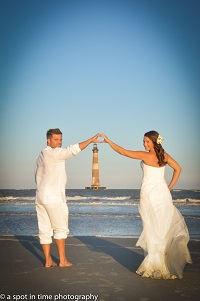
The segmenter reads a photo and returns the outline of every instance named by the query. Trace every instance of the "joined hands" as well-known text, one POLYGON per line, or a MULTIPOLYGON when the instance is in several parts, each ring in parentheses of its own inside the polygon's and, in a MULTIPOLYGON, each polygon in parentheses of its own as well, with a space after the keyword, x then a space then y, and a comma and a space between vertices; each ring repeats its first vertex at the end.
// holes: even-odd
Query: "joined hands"
POLYGON ((92 138, 94 143, 107 143, 108 138, 107 137, 104 133, 98 133, 92 138), (104 140, 101 139, 102 137, 103 139, 104 140))

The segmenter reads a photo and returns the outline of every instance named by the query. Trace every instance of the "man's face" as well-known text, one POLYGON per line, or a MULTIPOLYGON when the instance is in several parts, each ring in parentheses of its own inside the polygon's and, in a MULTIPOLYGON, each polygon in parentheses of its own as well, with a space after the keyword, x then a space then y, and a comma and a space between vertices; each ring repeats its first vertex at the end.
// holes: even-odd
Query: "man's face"
POLYGON ((61 147, 62 145, 62 135, 60 134, 54 134, 49 138, 47 140, 47 145, 51 147, 52 148, 61 147))

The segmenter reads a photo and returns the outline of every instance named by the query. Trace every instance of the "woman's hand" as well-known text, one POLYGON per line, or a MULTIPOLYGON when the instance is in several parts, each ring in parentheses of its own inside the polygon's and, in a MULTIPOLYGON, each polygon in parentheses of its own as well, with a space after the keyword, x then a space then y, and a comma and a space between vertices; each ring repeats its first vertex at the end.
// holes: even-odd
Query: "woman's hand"
POLYGON ((107 137, 103 132, 101 135, 102 138, 103 136, 104 140, 100 142, 104 143, 107 143, 109 139, 107 137))

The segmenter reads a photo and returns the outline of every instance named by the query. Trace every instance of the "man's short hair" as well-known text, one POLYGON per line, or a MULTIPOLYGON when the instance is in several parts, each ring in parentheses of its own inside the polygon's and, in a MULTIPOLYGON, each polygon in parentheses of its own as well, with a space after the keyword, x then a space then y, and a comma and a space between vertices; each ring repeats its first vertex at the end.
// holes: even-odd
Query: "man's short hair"
POLYGON ((59 128, 54 128, 56 129, 49 129, 46 134, 47 139, 51 138, 53 134, 61 134, 62 136, 62 133, 59 128))

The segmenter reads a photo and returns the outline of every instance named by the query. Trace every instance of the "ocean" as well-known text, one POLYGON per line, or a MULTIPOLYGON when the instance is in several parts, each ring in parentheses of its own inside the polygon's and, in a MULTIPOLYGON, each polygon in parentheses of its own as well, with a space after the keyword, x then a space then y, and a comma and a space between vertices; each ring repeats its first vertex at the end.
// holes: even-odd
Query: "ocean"
MULTIPOLYGON (((96 190, 74 189, 67 189, 66 193, 69 210, 69 220, 70 236, 87 236, 120 237, 139 237, 142 230, 142 225, 138 209, 140 189, 116 189, 96 190)), ((0 235, 23 236, 38 235, 37 220, 35 206, 35 189, 21 190, 15 190, 0 190, 0 235)), ((200 190, 173 190, 171 191, 174 204, 184 216, 191 238, 196 239, 200 239, 200 190)))

